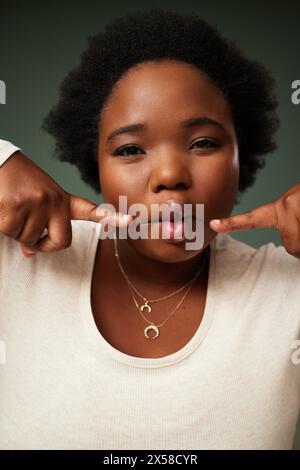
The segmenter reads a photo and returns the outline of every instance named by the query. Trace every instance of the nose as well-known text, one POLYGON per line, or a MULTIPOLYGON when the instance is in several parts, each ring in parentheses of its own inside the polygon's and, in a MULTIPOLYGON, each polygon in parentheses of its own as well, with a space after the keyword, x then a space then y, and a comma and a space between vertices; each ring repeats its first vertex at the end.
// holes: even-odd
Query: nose
POLYGON ((177 156, 173 153, 165 154, 160 155, 152 169, 150 184, 152 193, 157 193, 167 189, 172 191, 176 190, 187 190, 191 184, 191 174, 187 162, 177 156))

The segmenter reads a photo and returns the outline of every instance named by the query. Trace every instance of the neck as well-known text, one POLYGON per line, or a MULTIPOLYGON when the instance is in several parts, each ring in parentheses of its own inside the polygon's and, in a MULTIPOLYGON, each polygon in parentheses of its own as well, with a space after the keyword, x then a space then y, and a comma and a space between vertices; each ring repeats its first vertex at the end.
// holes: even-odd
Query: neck
MULTIPOLYGON (((126 239, 118 239, 118 250, 120 262, 126 274, 132 283, 145 294, 150 293, 155 289, 156 294, 168 294, 180 287, 192 279, 200 268, 203 267, 198 277, 198 280, 206 278, 209 258, 207 251, 209 247, 202 251, 197 255, 190 259, 182 262, 172 263, 161 262, 144 256, 131 246, 126 239)), ((114 264, 119 273, 118 276, 124 279, 116 260, 114 264)), ((110 239, 112 252, 113 257, 115 257, 114 242, 110 239)))

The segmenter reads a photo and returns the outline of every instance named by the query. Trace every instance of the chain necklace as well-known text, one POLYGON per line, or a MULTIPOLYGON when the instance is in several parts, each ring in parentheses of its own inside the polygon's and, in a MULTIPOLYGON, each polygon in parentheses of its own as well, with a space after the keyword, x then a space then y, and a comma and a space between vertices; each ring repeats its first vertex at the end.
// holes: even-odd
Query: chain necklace
MULTIPOLYGON (((150 312, 151 314, 152 309, 150 304, 161 301, 166 300, 171 297, 175 295, 183 290, 191 283, 192 283, 194 278, 189 281, 186 283, 180 288, 176 290, 172 293, 163 297, 156 299, 154 299, 150 300, 145 298, 140 292, 133 284, 125 272, 123 267, 120 261, 119 256, 117 240, 118 239, 114 238, 114 242, 115 254, 120 269, 128 284, 136 293, 139 297, 143 299, 144 303, 143 304, 140 308, 143 313, 143 309, 147 309, 149 314, 150 312)), ((202 269, 201 267, 200 270, 202 269)))
POLYGON ((192 279, 179 289, 174 292, 173 293, 158 299, 149 300, 144 297, 133 284, 128 277, 120 261, 119 257, 118 246, 116 237, 114 237, 114 241, 115 255, 119 268, 125 279, 129 287, 129 289, 136 307, 138 311, 143 318, 149 325, 144 329, 144 334, 147 339, 154 339, 158 337, 160 333, 159 328, 163 326, 175 313, 179 308, 183 302, 190 290, 192 286, 201 272, 205 264, 206 258, 208 253, 208 249, 205 250, 203 262, 200 268, 196 273, 192 279), (164 300, 173 296, 182 291, 186 287, 188 287, 182 298, 177 305, 171 312, 167 318, 161 323, 157 325, 150 321, 144 316, 143 311, 146 307, 149 313, 150 313, 152 309, 149 303, 152 303, 164 300), (144 301, 143 306, 139 306, 134 294, 135 291, 144 301), (155 332, 155 336, 152 338, 148 336, 148 331, 152 330, 155 332))

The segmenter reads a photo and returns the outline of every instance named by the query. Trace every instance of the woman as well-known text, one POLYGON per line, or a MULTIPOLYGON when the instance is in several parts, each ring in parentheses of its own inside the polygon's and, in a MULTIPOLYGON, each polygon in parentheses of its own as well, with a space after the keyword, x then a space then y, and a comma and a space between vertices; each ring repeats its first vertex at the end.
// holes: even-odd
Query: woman
MULTIPOLYGON (((67 193, 15 147, 4 142, 0 172, 0 212, 1 338, 7 357, 1 368, 1 399, 0 442, 3 449, 287 449, 292 446, 299 409, 300 370, 295 353, 300 325, 299 184, 271 203, 265 204, 246 214, 229 217, 239 195, 254 183, 257 170, 265 165, 263 156, 275 148, 274 135, 278 125, 273 79, 263 66, 246 58, 237 47, 199 17, 155 9, 136 13, 112 21, 103 32, 91 38, 79 66, 70 73, 63 82, 59 101, 43 125, 56 139, 58 157, 77 166, 83 179, 101 194, 105 202, 118 209, 119 195, 127 196, 128 204, 141 203, 148 209, 156 203, 204 204, 204 244, 200 250, 186 250, 183 242, 160 237, 156 239, 98 238, 97 229, 108 217, 94 203, 67 193), (284 246, 269 243, 256 249, 231 237, 226 231, 260 226, 278 227, 284 246)), ((133 217, 122 222, 130 227, 133 217)), ((117 216, 116 225, 123 224, 117 216)))

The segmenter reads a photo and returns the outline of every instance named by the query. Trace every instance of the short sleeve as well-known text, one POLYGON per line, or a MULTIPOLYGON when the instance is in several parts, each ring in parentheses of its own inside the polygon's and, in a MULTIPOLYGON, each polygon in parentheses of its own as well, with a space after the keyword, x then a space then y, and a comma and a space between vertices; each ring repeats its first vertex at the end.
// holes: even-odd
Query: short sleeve
MULTIPOLYGON (((300 287, 300 260, 286 251, 285 247, 281 245, 277 246, 272 243, 268 243, 268 248, 269 252, 268 255, 272 257, 274 262, 274 267, 277 271, 288 279, 288 286, 291 282, 291 286, 294 285, 300 287)), ((297 291, 298 295, 300 296, 300 290, 297 291)))
POLYGON ((20 148, 15 146, 15 145, 10 142, 6 141, 0 139, 0 166, 4 164, 8 158, 10 158, 15 152, 20 150, 20 148))
POLYGON ((299 335, 300 333, 300 260, 286 251, 285 247, 281 245, 277 246, 272 243, 268 243, 266 249, 266 257, 268 261, 268 266, 270 270, 270 275, 276 279, 278 283, 277 288, 275 285, 275 289, 283 293, 285 302, 287 309, 290 313, 294 312, 299 325, 299 335))

